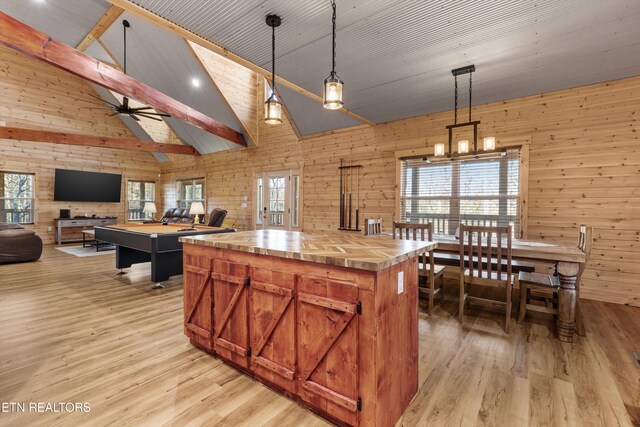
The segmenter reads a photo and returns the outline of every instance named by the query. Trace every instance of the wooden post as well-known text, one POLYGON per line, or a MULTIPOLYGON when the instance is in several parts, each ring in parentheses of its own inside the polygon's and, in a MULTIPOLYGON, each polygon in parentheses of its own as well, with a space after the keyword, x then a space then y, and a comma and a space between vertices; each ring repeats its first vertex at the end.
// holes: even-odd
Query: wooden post
POLYGON ((558 292, 558 310, 557 329, 558 337, 561 341, 571 343, 575 332, 575 321, 577 297, 576 292, 576 288, 577 276, 579 272, 579 264, 568 262, 558 262, 558 270, 560 285, 558 292))

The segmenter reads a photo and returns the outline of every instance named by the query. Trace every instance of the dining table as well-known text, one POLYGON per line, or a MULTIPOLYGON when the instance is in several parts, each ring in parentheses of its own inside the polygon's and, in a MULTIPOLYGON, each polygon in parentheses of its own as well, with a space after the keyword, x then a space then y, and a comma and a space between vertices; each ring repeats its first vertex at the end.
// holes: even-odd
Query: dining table
MULTIPOLYGON (((555 264, 560 284, 558 291, 558 312, 556 324, 557 330, 557 336, 560 341, 572 343, 576 332, 576 318, 578 301, 577 288, 578 275, 581 264, 585 262, 585 253, 575 245, 538 240, 512 239, 512 259, 555 264)), ((437 243, 436 253, 442 252, 460 254, 460 239, 453 235, 433 234, 433 241, 437 243)), ((384 233, 375 237, 392 238, 392 233, 384 233)))

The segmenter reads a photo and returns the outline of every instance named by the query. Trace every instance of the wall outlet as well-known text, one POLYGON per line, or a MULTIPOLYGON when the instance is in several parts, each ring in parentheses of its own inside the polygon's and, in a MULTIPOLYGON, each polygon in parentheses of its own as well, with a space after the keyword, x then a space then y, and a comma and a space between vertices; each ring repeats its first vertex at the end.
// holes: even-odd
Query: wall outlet
POLYGON ((405 272, 401 271, 399 273, 398 271, 397 282, 397 293, 398 295, 403 293, 404 291, 404 273, 405 272))
POLYGON ((244 201, 248 201, 248 196, 244 196, 243 199, 244 201))
POLYGON ((48 232, 51 232, 52 230, 52 226, 48 226, 47 229, 48 232))
POLYGON ((248 204, 246 203, 242 203, 241 206, 243 208, 247 208, 248 206, 248 204))

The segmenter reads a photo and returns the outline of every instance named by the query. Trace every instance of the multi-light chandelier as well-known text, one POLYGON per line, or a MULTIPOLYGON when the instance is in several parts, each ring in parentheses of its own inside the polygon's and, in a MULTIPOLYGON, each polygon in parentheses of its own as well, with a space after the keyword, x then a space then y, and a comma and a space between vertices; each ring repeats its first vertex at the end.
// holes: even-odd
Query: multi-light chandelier
POLYGON ((275 28, 281 25, 281 18, 277 15, 268 15, 266 18, 266 24, 272 28, 272 69, 271 94, 265 102, 265 123, 272 125, 280 124, 282 121, 282 105, 276 96, 275 79, 275 28))
POLYGON ((455 92, 454 99, 454 124, 446 126, 448 133, 448 151, 445 151, 445 143, 438 143, 434 145, 434 158, 454 159, 493 156, 497 153, 503 155, 503 150, 496 150, 496 139, 492 136, 483 137, 483 150, 478 150, 478 126, 481 121, 473 121, 471 116, 472 108, 472 75, 475 70, 475 64, 451 70, 454 77, 455 92), (458 123, 458 76, 469 74, 469 103, 468 122, 458 123), (473 127, 473 150, 468 139, 461 139, 457 141, 457 152, 453 153, 453 130, 466 127, 473 127))
POLYGON ((343 87, 344 83, 337 75, 335 70, 336 60, 336 4, 335 0, 331 0, 332 12, 332 69, 330 75, 324 80, 323 99, 323 105, 325 109, 336 110, 343 107, 343 87))

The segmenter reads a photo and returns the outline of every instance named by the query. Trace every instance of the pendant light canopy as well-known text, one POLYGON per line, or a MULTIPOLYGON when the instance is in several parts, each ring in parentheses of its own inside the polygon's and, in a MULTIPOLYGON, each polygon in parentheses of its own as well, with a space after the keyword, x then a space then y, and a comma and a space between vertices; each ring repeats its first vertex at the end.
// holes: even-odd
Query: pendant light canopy
POLYGON ((335 0, 331 0, 332 12, 332 70, 329 76, 324 80, 323 99, 323 105, 325 109, 336 110, 342 108, 344 104, 343 101, 343 86, 344 82, 338 77, 335 70, 336 56, 336 5, 335 0))
POLYGON ((272 91, 271 94, 265 103, 265 123, 272 125, 280 124, 282 121, 282 104, 277 98, 275 92, 275 28, 281 25, 281 18, 277 15, 268 15, 266 18, 266 22, 272 29, 272 78, 271 87, 272 91))

